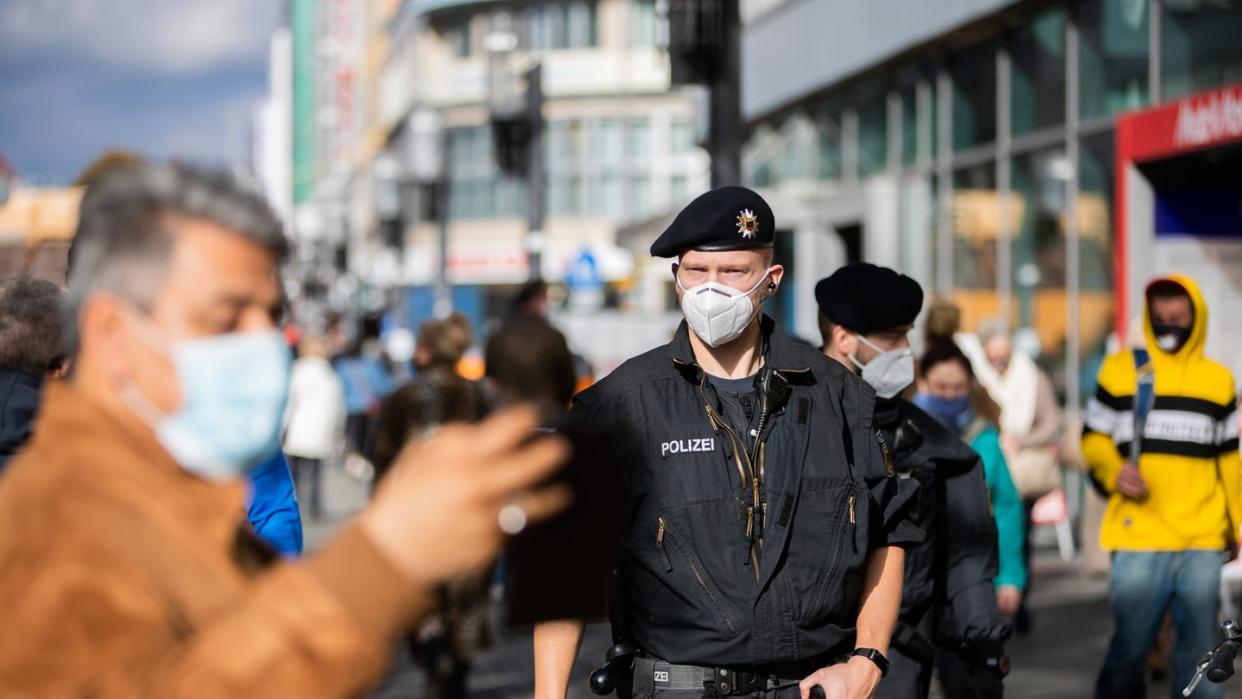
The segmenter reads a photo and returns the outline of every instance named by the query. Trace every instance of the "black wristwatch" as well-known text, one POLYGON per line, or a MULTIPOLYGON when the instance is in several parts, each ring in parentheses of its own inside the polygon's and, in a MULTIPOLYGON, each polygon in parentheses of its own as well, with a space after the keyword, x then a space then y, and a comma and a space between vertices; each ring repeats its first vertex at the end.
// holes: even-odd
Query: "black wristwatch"
POLYGON ((870 648, 857 648, 849 655, 865 657, 870 660, 877 666, 881 673, 882 678, 886 677, 889 671, 890 664, 888 660, 881 652, 876 649, 870 648))

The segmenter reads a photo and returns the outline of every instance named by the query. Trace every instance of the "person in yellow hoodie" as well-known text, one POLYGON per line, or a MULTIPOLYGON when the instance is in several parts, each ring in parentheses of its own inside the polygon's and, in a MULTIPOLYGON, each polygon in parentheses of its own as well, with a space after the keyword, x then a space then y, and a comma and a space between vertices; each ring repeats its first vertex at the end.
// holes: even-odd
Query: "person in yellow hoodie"
MULTIPOLYGON (((1113 553, 1109 593, 1114 619, 1114 634, 1096 685, 1095 697, 1135 699, 1145 696, 1146 656, 1167 611, 1171 610, 1176 639, 1171 681, 1175 697, 1190 680, 1198 657, 1215 645, 1222 552, 1236 550, 1242 511, 1242 463, 1239 458, 1234 378, 1226 368, 1204 356, 1208 310, 1197 284, 1186 276, 1174 275, 1154 280, 1146 289, 1145 349, 1124 349, 1107 357, 1099 372, 1097 392, 1088 404, 1082 446, 1094 483, 1110 498, 1101 528, 1101 546, 1113 553)), ((1219 685, 1202 683, 1193 697, 1221 697, 1219 685)))

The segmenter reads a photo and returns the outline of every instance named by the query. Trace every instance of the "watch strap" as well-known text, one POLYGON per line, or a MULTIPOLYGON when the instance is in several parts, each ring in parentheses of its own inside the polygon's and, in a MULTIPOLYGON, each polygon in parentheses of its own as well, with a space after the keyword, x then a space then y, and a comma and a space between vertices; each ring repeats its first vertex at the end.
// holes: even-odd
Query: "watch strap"
POLYGON ((864 657, 873 662, 881 672, 881 678, 886 677, 889 671, 890 664, 885 655, 878 650, 873 648, 864 648, 860 647, 855 649, 850 655, 864 657))

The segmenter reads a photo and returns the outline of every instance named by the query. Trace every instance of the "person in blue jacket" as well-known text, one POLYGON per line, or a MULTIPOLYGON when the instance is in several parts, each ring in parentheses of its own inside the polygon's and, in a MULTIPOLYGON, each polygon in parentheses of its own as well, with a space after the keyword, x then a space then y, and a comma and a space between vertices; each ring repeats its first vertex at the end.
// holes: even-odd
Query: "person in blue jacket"
POLYGON ((283 451, 278 451, 274 455, 258 465, 250 473, 250 493, 248 509, 248 518, 256 534, 279 554, 286 556, 295 556, 301 554, 303 547, 303 530, 291 472, 283 451))

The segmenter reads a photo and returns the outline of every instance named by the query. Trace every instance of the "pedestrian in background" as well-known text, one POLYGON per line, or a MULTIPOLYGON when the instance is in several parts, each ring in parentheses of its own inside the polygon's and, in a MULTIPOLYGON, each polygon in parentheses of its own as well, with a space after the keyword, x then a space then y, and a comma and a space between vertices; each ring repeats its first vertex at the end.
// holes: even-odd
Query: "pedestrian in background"
POLYGON ((394 389, 393 380, 383 363, 379 341, 375 338, 366 338, 354 343, 346 354, 335 359, 333 365, 341 379, 344 392, 346 411, 346 438, 350 453, 347 457, 347 470, 356 475, 361 475, 371 469, 358 463, 371 451, 376 425, 376 421, 382 401, 394 389))
POLYGON ((338 455, 344 434, 345 416, 344 393, 340 380, 327 357, 327 346, 317 337, 307 336, 298 344, 298 357, 293 363, 290 382, 289 401, 285 416, 284 449, 289 458, 300 501, 308 504, 309 513, 312 518, 320 518, 323 512, 321 479, 323 467, 338 455))
POLYGON ((417 373, 412 381, 399 388, 384 399, 378 412, 375 440, 370 454, 378 479, 393 461, 405 443, 445 423, 477 421, 488 412, 488 402, 479 383, 459 376, 455 367, 473 343, 473 336, 467 319, 458 312, 446 318, 423 321, 417 331, 414 358, 417 373))
POLYGON ((997 424, 998 414, 986 412, 991 404, 978 405, 972 399, 976 386, 971 362, 955 343, 941 342, 929 348, 922 358, 918 393, 914 402, 965 441, 981 457, 998 535, 999 568, 994 581, 998 611, 1009 617, 1015 616, 1027 585, 1028 571, 1023 554, 1025 535, 1025 515, 1019 494, 1012 480, 1001 444, 997 424))
POLYGON ((37 414, 43 385, 46 380, 62 376, 66 368, 66 353, 62 335, 61 313, 64 295, 60 288, 48 281, 27 277, 0 278, 0 471, 28 440, 37 414))
MULTIPOLYGON (((418 328, 414 356, 417 373, 412 381, 397 389, 384 400, 380 408, 371 460, 375 468, 377 484, 381 482, 407 443, 424 437, 448 424, 476 422, 486 414, 488 406, 478 383, 461 377, 456 371, 457 364, 474 340, 466 317, 456 313, 447 318, 424 321, 418 328)), ((430 699, 460 699, 466 697, 471 656, 490 646, 488 606, 493 567, 488 566, 437 588, 438 610, 408 636, 407 645, 414 662, 426 672, 428 681, 424 696, 430 699)))
MULTIPOLYGON (((1101 546, 1112 551, 1109 593, 1115 628, 1096 686, 1096 696, 1102 699, 1143 697, 1145 693, 1146 658, 1169 609, 1176 637, 1171 678, 1174 697, 1192 679, 1199 656, 1216 644, 1222 552, 1236 550, 1242 513, 1242 462, 1239 458, 1235 381, 1228 369, 1204 356, 1209 311, 1195 281, 1179 274, 1151 281, 1146 290, 1142 325, 1146 343, 1143 349, 1125 349, 1108 356, 1100 370, 1096 395, 1088 402, 1082 446, 1094 483, 1110 497, 1101 528, 1101 546)), ((1221 686, 1202 682, 1194 697, 1220 697, 1221 686)))

